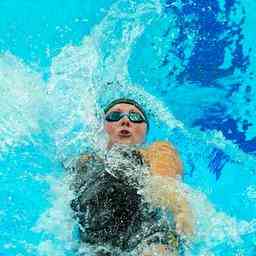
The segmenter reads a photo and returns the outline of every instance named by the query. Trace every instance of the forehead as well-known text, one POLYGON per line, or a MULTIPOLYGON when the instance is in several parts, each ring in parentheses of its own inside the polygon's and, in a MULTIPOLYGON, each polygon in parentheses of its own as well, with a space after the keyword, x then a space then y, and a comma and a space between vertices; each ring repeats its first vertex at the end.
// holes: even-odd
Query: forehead
POLYGON ((118 111, 127 112, 131 111, 138 112, 142 114, 144 114, 135 106, 130 104, 124 103, 120 103, 113 106, 113 107, 109 109, 107 113, 113 111, 118 111))

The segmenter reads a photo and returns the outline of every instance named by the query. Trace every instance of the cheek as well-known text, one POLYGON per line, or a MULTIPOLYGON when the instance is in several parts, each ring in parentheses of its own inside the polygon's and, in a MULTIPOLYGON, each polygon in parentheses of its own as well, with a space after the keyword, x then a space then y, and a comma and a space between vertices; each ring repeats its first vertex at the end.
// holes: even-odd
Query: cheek
POLYGON ((104 128, 106 132, 110 135, 113 135, 115 131, 115 126, 113 124, 109 123, 105 123, 104 128))
POLYGON ((141 140, 145 137, 146 133, 146 126, 144 125, 142 126, 140 126, 136 127, 135 132, 137 138, 141 140))

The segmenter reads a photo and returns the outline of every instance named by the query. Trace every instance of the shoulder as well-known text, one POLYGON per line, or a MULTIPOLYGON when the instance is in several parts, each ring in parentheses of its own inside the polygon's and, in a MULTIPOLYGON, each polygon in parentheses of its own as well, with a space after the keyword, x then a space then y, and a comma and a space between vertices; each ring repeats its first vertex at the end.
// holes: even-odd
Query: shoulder
POLYGON ((160 155, 158 154, 163 154, 167 153, 169 155, 174 155, 172 156, 178 155, 177 151, 173 145, 170 142, 166 141, 156 141, 154 142, 145 149, 150 152, 152 153, 150 154, 160 155))
POLYGON ((78 158, 76 162, 76 167, 84 167, 87 163, 93 159, 93 155, 91 154, 81 154, 78 158))
POLYGON ((75 172, 83 168, 94 158, 93 155, 94 154, 85 153, 78 156, 67 159, 65 159, 62 163, 62 165, 66 171, 73 172, 75 172))
POLYGON ((180 160, 179 156, 175 148, 170 142, 166 141, 156 141, 150 145, 145 149, 141 152, 145 159, 149 164, 152 168, 153 174, 158 174, 164 176, 171 176, 175 177, 177 175, 181 175, 182 173, 182 164, 180 160))
POLYGON ((157 141, 153 142, 151 145, 150 144, 148 148, 150 149, 161 150, 163 149, 168 150, 175 150, 174 146, 169 142, 167 141, 157 141))

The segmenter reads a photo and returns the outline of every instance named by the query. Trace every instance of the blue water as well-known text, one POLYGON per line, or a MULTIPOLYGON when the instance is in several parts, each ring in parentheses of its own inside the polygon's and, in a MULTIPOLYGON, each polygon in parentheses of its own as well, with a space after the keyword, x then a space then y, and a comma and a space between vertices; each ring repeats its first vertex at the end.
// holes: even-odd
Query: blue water
POLYGON ((0 255, 9 256, 17 255, 21 256, 40 255, 50 256, 75 255, 77 244, 76 231, 67 202, 72 196, 67 188, 68 181, 63 172, 61 162, 79 154, 90 147, 100 151, 105 142, 102 130, 101 106, 118 96, 132 96, 142 102, 150 114, 151 127, 147 144, 157 139, 171 141, 179 151, 184 164, 184 182, 191 190, 190 201, 198 220, 196 227, 197 233, 194 242, 186 252, 188 256, 256 255, 256 120, 255 116, 256 96, 255 86, 256 52, 254 31, 256 4, 255 0, 203 0, 158 0, 119 0, 82 1, 78 0, 48 1, 21 1, 5 0, 0 2, 0 166, 0 255))

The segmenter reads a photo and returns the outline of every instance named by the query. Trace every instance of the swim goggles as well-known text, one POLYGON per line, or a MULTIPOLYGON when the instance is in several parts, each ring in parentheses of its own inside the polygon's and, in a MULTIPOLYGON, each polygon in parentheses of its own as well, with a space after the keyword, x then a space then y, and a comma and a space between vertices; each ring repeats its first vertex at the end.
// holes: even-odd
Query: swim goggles
POLYGON ((134 123, 139 123, 146 122, 146 121, 145 117, 138 112, 136 112, 132 111, 127 113, 128 112, 111 111, 113 112, 109 112, 105 117, 105 120, 109 122, 116 122, 123 118, 125 116, 127 116, 130 121, 134 123))

